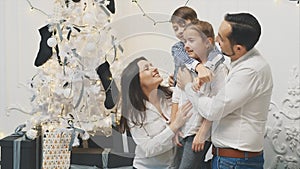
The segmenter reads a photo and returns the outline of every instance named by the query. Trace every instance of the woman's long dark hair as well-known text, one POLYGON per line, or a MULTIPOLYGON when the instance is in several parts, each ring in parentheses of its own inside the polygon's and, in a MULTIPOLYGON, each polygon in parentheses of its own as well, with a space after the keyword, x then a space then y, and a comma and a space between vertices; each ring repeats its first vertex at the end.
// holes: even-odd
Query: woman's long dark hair
MULTIPOLYGON (((129 121, 135 125, 142 127, 146 116, 146 106, 145 104, 148 99, 147 97, 142 90, 140 83, 140 79, 139 74, 140 70, 137 63, 142 60, 146 60, 147 62, 147 59, 143 57, 139 57, 131 62, 123 71, 121 77, 121 92, 122 96, 121 109, 121 113, 120 128, 121 132, 124 132, 125 130, 129 130, 128 121, 129 121)), ((163 92, 158 92, 160 98, 164 98, 161 100, 170 99, 172 96, 172 91, 167 87, 166 87, 159 85, 158 89, 163 92)))

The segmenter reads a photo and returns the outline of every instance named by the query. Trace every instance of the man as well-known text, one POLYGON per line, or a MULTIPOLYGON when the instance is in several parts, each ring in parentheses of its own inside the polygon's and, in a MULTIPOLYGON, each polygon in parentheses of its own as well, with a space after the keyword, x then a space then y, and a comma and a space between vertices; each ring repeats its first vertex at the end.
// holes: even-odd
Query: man
POLYGON ((196 80, 197 84, 187 83, 193 81, 187 70, 178 72, 178 86, 184 89, 189 99, 193 105, 203 117, 213 122, 212 132, 213 154, 213 169, 241 168, 262 169, 264 164, 263 153, 263 145, 265 126, 267 119, 267 115, 273 86, 271 70, 268 64, 254 47, 259 39, 261 32, 261 26, 255 17, 248 13, 240 13, 236 14, 226 14, 219 28, 217 40, 223 53, 231 58, 231 69, 226 80, 225 85, 216 96, 211 98, 203 96, 197 96, 195 90, 201 89, 202 80, 196 80))

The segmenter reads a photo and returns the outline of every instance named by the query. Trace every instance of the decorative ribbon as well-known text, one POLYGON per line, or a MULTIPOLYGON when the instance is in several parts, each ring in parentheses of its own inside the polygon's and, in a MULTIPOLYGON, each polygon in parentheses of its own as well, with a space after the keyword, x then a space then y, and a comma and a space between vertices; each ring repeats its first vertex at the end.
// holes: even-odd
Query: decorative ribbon
POLYGON ((67 128, 72 129, 71 139, 69 145, 69 151, 72 151, 72 146, 74 142, 76 136, 76 132, 78 132, 82 134, 83 134, 86 132, 82 129, 81 129, 74 127, 74 123, 73 120, 68 120, 68 123, 70 127, 67 128))
POLYGON ((82 59, 82 57, 76 52, 76 48, 72 49, 71 50, 73 54, 76 58, 82 59))
POLYGON ((106 7, 104 7, 101 3, 100 7, 105 13, 109 18, 110 14, 110 13, 106 7))
POLYGON ((25 141, 25 133, 26 132, 22 131, 22 129, 27 126, 24 124, 19 125, 15 130, 15 133, 12 134, 12 136, 19 136, 19 138, 15 139, 13 142, 13 169, 20 169, 20 165, 21 151, 21 143, 24 139, 25 141))
POLYGON ((122 140, 124 153, 129 153, 129 149, 127 137, 127 134, 126 129, 125 131, 122 135, 122 140))
MULTIPOLYGON (((113 47, 109 50, 114 49, 114 58, 113 60, 114 62, 117 57, 117 47, 123 54, 124 50, 123 47, 118 43, 116 37, 112 36, 114 35, 111 36, 112 39, 111 43, 113 47)), ((105 60, 107 60, 106 57, 105 55, 105 60)))
POLYGON ((26 133, 25 132, 21 130, 26 127, 26 124, 22 124, 18 126, 17 125, 17 129, 16 127, 14 134, 13 132, 12 136, 22 136, 26 133))
POLYGON ((65 66, 67 65, 67 61, 68 61, 66 56, 64 57, 63 68, 63 74, 66 75, 65 66))
POLYGON ((109 148, 105 148, 102 153, 102 168, 104 169, 108 169, 108 162, 109 152, 112 150, 109 148))
POLYGON ((13 142, 13 169, 20 169, 20 161, 21 157, 20 159, 21 153, 21 142, 23 139, 23 137, 22 137, 15 139, 13 142))
POLYGON ((62 41, 63 40, 62 31, 60 27, 60 24, 58 23, 56 24, 57 32, 58 32, 60 41, 62 41))
POLYGON ((84 89, 84 82, 82 78, 82 81, 80 93, 79 97, 76 104, 75 103, 74 109, 76 109, 79 105, 83 97, 84 89))
POLYGON ((118 45, 119 50, 123 53, 124 52, 124 48, 119 44, 118 45))

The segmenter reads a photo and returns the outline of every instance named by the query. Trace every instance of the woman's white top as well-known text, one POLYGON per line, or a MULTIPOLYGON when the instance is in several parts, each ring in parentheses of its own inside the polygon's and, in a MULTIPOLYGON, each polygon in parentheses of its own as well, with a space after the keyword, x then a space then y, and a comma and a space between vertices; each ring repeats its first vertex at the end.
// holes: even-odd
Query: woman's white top
MULTIPOLYGON (((173 149, 174 145, 172 139, 174 137, 175 133, 170 129, 168 125, 168 121, 161 115, 154 105, 153 106, 150 102, 146 102, 146 117, 144 123, 142 127, 138 126, 135 126, 131 123, 128 125, 133 127, 129 129, 136 144, 137 144, 135 152, 135 157, 133 162, 133 166, 139 169, 167 169, 172 163, 175 153, 173 149)), ((161 101, 161 108, 164 115, 168 118, 170 117, 171 108, 171 104, 170 102, 163 104, 161 101)))

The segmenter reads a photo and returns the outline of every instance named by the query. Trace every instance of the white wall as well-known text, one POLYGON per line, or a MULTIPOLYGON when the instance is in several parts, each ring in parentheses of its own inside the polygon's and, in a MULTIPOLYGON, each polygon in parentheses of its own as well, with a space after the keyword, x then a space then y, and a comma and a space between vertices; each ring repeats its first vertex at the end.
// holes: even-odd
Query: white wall
MULTIPOLYGON (((28 116, 16 111, 11 112, 8 117, 6 114, 8 107, 18 105, 24 108, 24 109, 29 108, 29 94, 26 88, 22 87, 34 74, 35 70, 33 66, 34 60, 37 53, 40 38, 38 32, 38 28, 45 24, 46 24, 47 17, 35 12, 31 12, 30 7, 25 0, 18 1, 2 0, 0 2, 0 33, 1 37, 0 44, 0 58, 1 60, 0 65, 1 69, 0 74, 1 82, 0 95, 1 93, 0 110, 0 131, 5 135, 12 133, 17 125, 22 123, 28 118, 28 116)), ((41 2, 34 0, 34 4, 44 7, 45 12, 51 12, 51 10, 47 9, 46 6, 51 6, 51 2, 45 1, 41 2)))
MULTIPOLYGON (((262 26, 263 32, 257 47, 271 65, 274 79, 274 90, 272 98, 274 104, 278 108, 270 109, 270 118, 268 124, 268 131, 266 135, 266 164, 267 168, 277 164, 277 161, 272 161, 274 156, 280 162, 285 161, 288 165, 299 164, 300 154, 300 143, 294 139, 287 139, 287 128, 294 129, 291 133, 296 135, 300 135, 299 123, 300 116, 299 107, 299 8, 295 3, 288 0, 192 0, 187 4, 196 10, 200 19, 209 21, 215 27, 215 33, 225 13, 245 11, 250 12, 258 18, 262 26), (298 93, 293 95, 287 92, 298 86, 298 93), (288 162, 288 157, 295 157, 296 161, 288 162), (291 71, 293 67, 298 68, 294 76, 291 71), (296 144, 293 152, 289 146, 296 144), (276 127, 281 130, 275 130, 276 127)), ((29 96, 27 90, 18 84, 25 83, 34 75, 35 71, 33 64, 34 59, 38 50, 39 39, 38 28, 45 24, 47 17, 37 12, 31 12, 29 7, 25 0, 12 1, 10 0, 0 0, 0 38, 0 68, 1 86, 0 91, 1 95, 0 108, 0 131, 5 135, 12 133, 15 127, 30 117, 13 110, 9 116, 5 116, 7 107, 14 105, 19 105, 25 108, 29 108, 28 103, 29 96)), ((155 65, 171 72, 173 68, 172 59, 170 55, 170 48, 172 44, 176 42, 170 24, 166 23, 154 25, 150 20, 143 16, 137 5, 130 0, 116 0, 117 12, 113 17, 112 26, 118 39, 121 43, 125 50, 124 54, 124 60, 130 60, 125 57, 131 58, 142 55, 154 60, 155 65)), ((172 12, 178 7, 183 5, 187 1, 181 0, 152 0, 147 1, 138 0, 140 4, 148 14, 157 20, 168 20, 172 12)), ((42 9, 47 12, 51 13, 51 2, 48 0, 32 0, 33 5, 42 9)))

